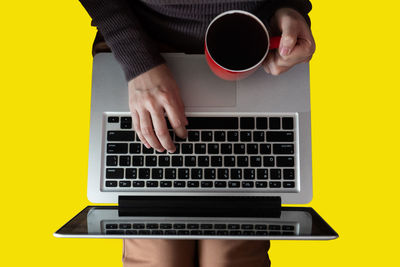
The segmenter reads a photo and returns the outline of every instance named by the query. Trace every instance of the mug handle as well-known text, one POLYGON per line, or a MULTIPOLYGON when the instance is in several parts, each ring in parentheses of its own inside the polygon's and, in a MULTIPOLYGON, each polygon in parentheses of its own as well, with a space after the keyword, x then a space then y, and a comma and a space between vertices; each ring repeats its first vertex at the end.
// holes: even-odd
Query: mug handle
POLYGON ((269 49, 275 49, 279 48, 280 40, 281 40, 281 36, 274 36, 270 38, 270 45, 269 49))

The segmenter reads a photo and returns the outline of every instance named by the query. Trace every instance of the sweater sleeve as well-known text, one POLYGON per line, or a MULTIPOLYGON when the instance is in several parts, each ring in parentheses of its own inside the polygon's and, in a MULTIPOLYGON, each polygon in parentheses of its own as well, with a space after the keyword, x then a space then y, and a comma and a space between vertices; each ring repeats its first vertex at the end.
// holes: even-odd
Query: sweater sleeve
POLYGON ((311 10, 312 9, 312 5, 310 1, 308 0, 272 0, 267 2, 265 7, 262 12, 262 16, 264 20, 264 22, 269 22, 270 19, 278 9, 283 8, 285 7, 294 9, 300 13, 305 19, 308 25, 311 26, 311 22, 309 17, 308 14, 311 10))
POLYGON ((156 45, 144 31, 136 17, 130 5, 124 0, 79 0, 92 18, 92 24, 95 25, 102 34, 106 42, 111 49, 114 55, 121 65, 125 74, 125 77, 128 81, 165 61, 160 54, 156 45))

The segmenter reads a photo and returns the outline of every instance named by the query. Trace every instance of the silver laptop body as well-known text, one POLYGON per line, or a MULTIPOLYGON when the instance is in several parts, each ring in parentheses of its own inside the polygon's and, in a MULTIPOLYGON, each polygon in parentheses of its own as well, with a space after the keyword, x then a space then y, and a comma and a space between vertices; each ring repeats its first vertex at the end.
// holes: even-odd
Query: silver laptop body
POLYGON ((118 196, 123 195, 138 196, 142 195, 181 196, 280 196, 283 204, 302 204, 310 202, 312 198, 311 139, 309 65, 305 64, 299 64, 286 73, 276 76, 268 75, 261 69, 251 76, 243 80, 234 82, 223 81, 215 76, 209 69, 203 55, 189 55, 178 53, 163 55, 180 88, 187 116, 205 115, 210 116, 227 116, 231 115, 248 116, 287 114, 294 117, 296 163, 295 161, 296 179, 296 187, 291 189, 267 190, 247 190, 218 189, 206 190, 201 189, 189 190, 149 189, 109 190, 104 187, 105 175, 105 143, 107 127, 105 121, 108 116, 115 114, 124 114, 129 116, 127 83, 124 78, 123 71, 111 53, 101 53, 94 56, 91 104, 88 182, 88 199, 94 203, 118 203, 118 196))

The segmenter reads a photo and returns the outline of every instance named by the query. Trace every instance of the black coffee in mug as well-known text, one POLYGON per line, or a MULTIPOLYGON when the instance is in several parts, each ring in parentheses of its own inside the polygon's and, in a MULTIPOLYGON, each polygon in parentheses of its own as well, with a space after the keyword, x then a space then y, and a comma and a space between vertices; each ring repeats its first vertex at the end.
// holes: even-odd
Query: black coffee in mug
POLYGON ((266 30, 262 25, 253 18, 248 15, 240 13, 231 13, 223 16, 214 21, 208 31, 206 43, 209 52, 214 61, 221 66, 227 69, 236 71, 249 69, 259 63, 265 56, 268 50, 269 45, 266 30))

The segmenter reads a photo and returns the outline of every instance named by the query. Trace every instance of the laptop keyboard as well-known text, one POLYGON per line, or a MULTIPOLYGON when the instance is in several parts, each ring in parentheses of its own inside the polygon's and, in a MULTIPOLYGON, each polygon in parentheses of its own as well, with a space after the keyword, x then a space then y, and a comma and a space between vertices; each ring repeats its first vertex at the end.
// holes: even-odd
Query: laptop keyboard
POLYGON ((298 230, 296 224, 260 223, 244 222, 246 223, 233 223, 211 222, 204 223, 190 222, 158 223, 160 221, 143 223, 139 222, 116 222, 108 221, 102 223, 102 231, 107 235, 136 235, 140 236, 147 235, 164 235, 168 236, 181 235, 218 236, 292 236, 297 235, 298 230))
POLYGON ((102 191, 178 192, 297 192, 299 188, 297 165, 298 151, 296 139, 297 131, 297 117, 295 113, 291 114, 248 114, 244 116, 222 115, 215 117, 196 113, 186 116, 189 122, 188 128, 188 137, 184 140, 175 135, 170 126, 170 135, 176 146, 176 152, 171 154, 166 152, 160 153, 141 144, 140 140, 133 130, 131 116, 127 113, 107 113, 104 118, 105 125, 103 154, 102 191))

